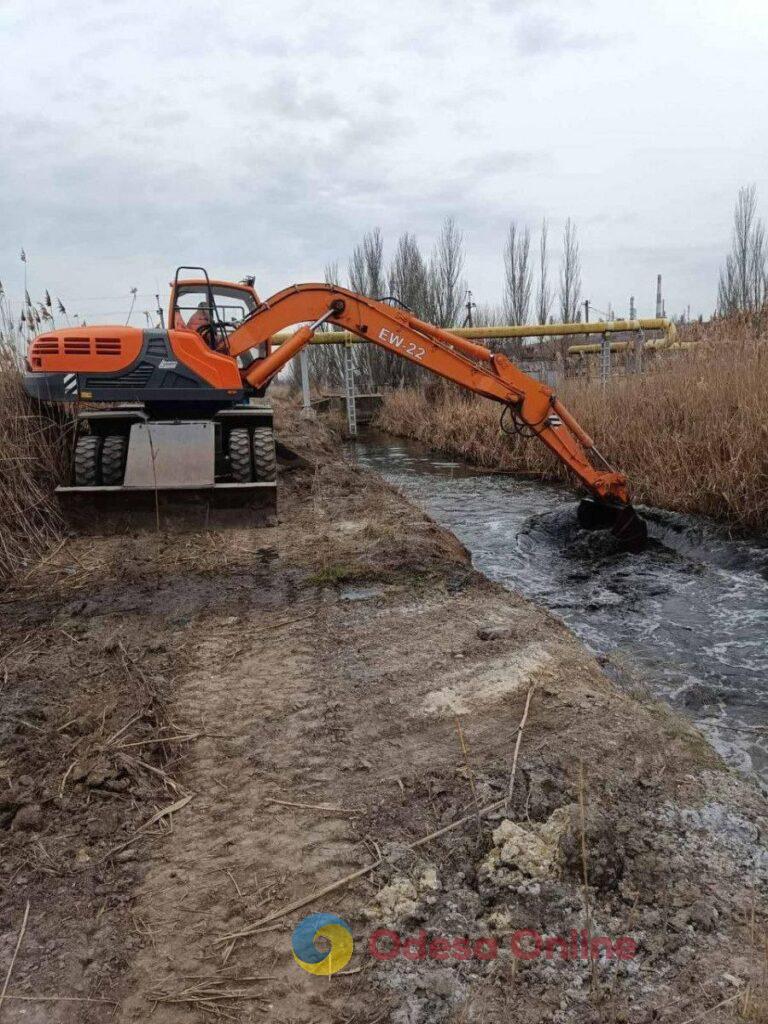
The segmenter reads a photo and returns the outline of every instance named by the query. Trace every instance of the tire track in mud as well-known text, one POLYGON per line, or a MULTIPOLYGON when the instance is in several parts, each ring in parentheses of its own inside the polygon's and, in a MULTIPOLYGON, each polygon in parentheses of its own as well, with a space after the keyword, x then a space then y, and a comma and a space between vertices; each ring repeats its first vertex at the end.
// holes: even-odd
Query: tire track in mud
MULTIPOLYGON (((263 934, 230 945, 216 940, 356 868, 360 862, 349 817, 293 808, 271 800, 335 805, 344 801, 333 764, 339 738, 325 717, 328 702, 315 659, 316 645, 306 627, 308 617, 318 631, 326 609, 306 601, 300 619, 269 633, 270 607, 268 586, 245 615, 208 619, 197 626, 205 637, 197 644, 194 668, 179 682, 172 712, 178 728, 205 733, 187 753, 182 783, 194 799, 180 815, 146 877, 136 908, 152 940, 131 966, 129 987, 133 992, 123 1006, 122 1021, 142 1019, 156 996, 178 997, 200 978, 269 977, 269 981, 244 986, 265 1000, 227 1006, 227 1012, 247 1020, 246 1008, 266 1010, 272 1020, 297 1019, 311 1005, 316 1012, 340 1013, 347 994, 337 989, 318 992, 317 980, 298 970, 290 955, 291 918, 278 923, 263 934), (241 659, 232 651, 251 648, 241 659)), ((195 1003, 158 1003, 151 1018, 161 1024, 198 1019, 195 1003)), ((242 991, 243 986, 228 980, 224 989, 242 991)))

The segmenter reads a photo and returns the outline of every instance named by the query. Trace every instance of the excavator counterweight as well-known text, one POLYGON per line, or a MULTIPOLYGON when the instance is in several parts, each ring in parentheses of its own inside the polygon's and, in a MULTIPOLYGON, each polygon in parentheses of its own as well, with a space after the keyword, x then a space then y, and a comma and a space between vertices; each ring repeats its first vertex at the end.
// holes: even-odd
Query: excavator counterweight
POLYGON ((296 284, 261 302, 250 284, 211 280, 202 268, 179 268, 172 286, 167 329, 146 330, 112 327, 67 329, 40 335, 30 344, 25 385, 29 393, 42 401, 87 403, 92 406, 127 402, 118 410, 80 412, 72 487, 61 489, 62 498, 126 507, 144 504, 160 520, 160 506, 212 509, 222 504, 273 515, 276 459, 270 414, 262 399, 268 386, 288 361, 310 342, 319 325, 328 322, 475 393, 500 403, 514 432, 539 438, 575 475, 591 495, 580 507, 579 523, 587 529, 611 528, 629 549, 645 543, 646 527, 631 505, 625 477, 610 466, 552 389, 521 371, 507 357, 415 317, 411 312, 333 285, 296 284), (274 349, 272 335, 293 326, 296 332, 274 349), (200 277, 181 278, 180 270, 200 270, 200 277))

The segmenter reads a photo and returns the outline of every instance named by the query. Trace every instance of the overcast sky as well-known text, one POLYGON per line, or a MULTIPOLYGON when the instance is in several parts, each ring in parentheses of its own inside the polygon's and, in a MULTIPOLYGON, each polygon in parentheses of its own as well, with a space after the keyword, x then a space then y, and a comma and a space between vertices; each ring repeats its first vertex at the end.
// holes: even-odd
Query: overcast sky
POLYGON ((502 287, 502 247, 511 217, 536 228, 548 216, 553 248, 569 215, 576 220, 582 249, 584 296, 624 314, 633 292, 641 315, 653 315, 656 272, 663 273, 668 313, 712 311, 718 268, 728 246, 733 205, 739 185, 756 182, 764 215, 768 215, 768 134, 766 127, 768 8, 761 0, 404 0, 339 2, 158 0, 0 0, 0 279, 13 298, 24 292, 20 247, 24 246, 33 298, 46 287, 90 322, 125 319, 132 285, 139 289, 138 311, 148 307, 157 288, 163 293, 177 263, 201 263, 219 278, 253 273, 262 296, 293 282, 321 279, 327 261, 346 262, 352 247, 366 229, 381 226, 390 253, 400 231, 413 230, 427 250, 447 215, 454 216, 465 236, 467 280, 479 302, 498 302, 502 287))

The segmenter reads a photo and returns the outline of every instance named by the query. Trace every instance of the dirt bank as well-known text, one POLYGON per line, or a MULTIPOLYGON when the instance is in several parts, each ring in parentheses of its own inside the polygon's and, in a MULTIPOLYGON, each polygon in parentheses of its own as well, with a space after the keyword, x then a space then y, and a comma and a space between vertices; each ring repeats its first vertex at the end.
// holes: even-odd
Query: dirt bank
POLYGON ((342 461, 321 428, 282 410, 281 436, 313 461, 282 478, 280 524, 275 530, 69 541, 2 598, 2 676, 0 977, 5 977, 29 907, 0 1020, 34 1022, 269 1020, 281 1022, 594 1021, 684 1021, 715 1005, 707 1020, 757 1019, 765 978, 766 805, 721 764, 694 729, 642 694, 618 694, 577 641, 550 616, 475 573, 462 547, 372 475, 342 461), (350 924, 357 948, 343 974, 319 979, 298 968, 290 954, 291 932, 305 913, 334 912, 350 924), (637 954, 625 960, 510 957, 509 936, 524 928, 551 937, 579 932, 634 940, 637 954), (488 939, 477 951, 497 958, 441 959, 444 945, 432 946, 433 958, 376 960, 367 954, 367 938, 380 926, 407 936, 488 939), (378 864, 353 882, 280 917, 280 911, 368 865, 378 864), (409 844, 464 818, 463 825, 413 849, 409 844), (511 804, 503 807, 520 738, 511 804))

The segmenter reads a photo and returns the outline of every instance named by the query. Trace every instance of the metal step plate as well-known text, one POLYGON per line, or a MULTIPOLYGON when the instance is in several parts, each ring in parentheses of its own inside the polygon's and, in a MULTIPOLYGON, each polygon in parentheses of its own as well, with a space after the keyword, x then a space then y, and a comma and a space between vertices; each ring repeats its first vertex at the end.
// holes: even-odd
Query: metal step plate
POLYGON ((185 489, 214 486, 215 480, 215 426, 211 420, 197 421, 135 423, 131 426, 124 482, 124 489, 185 489))

